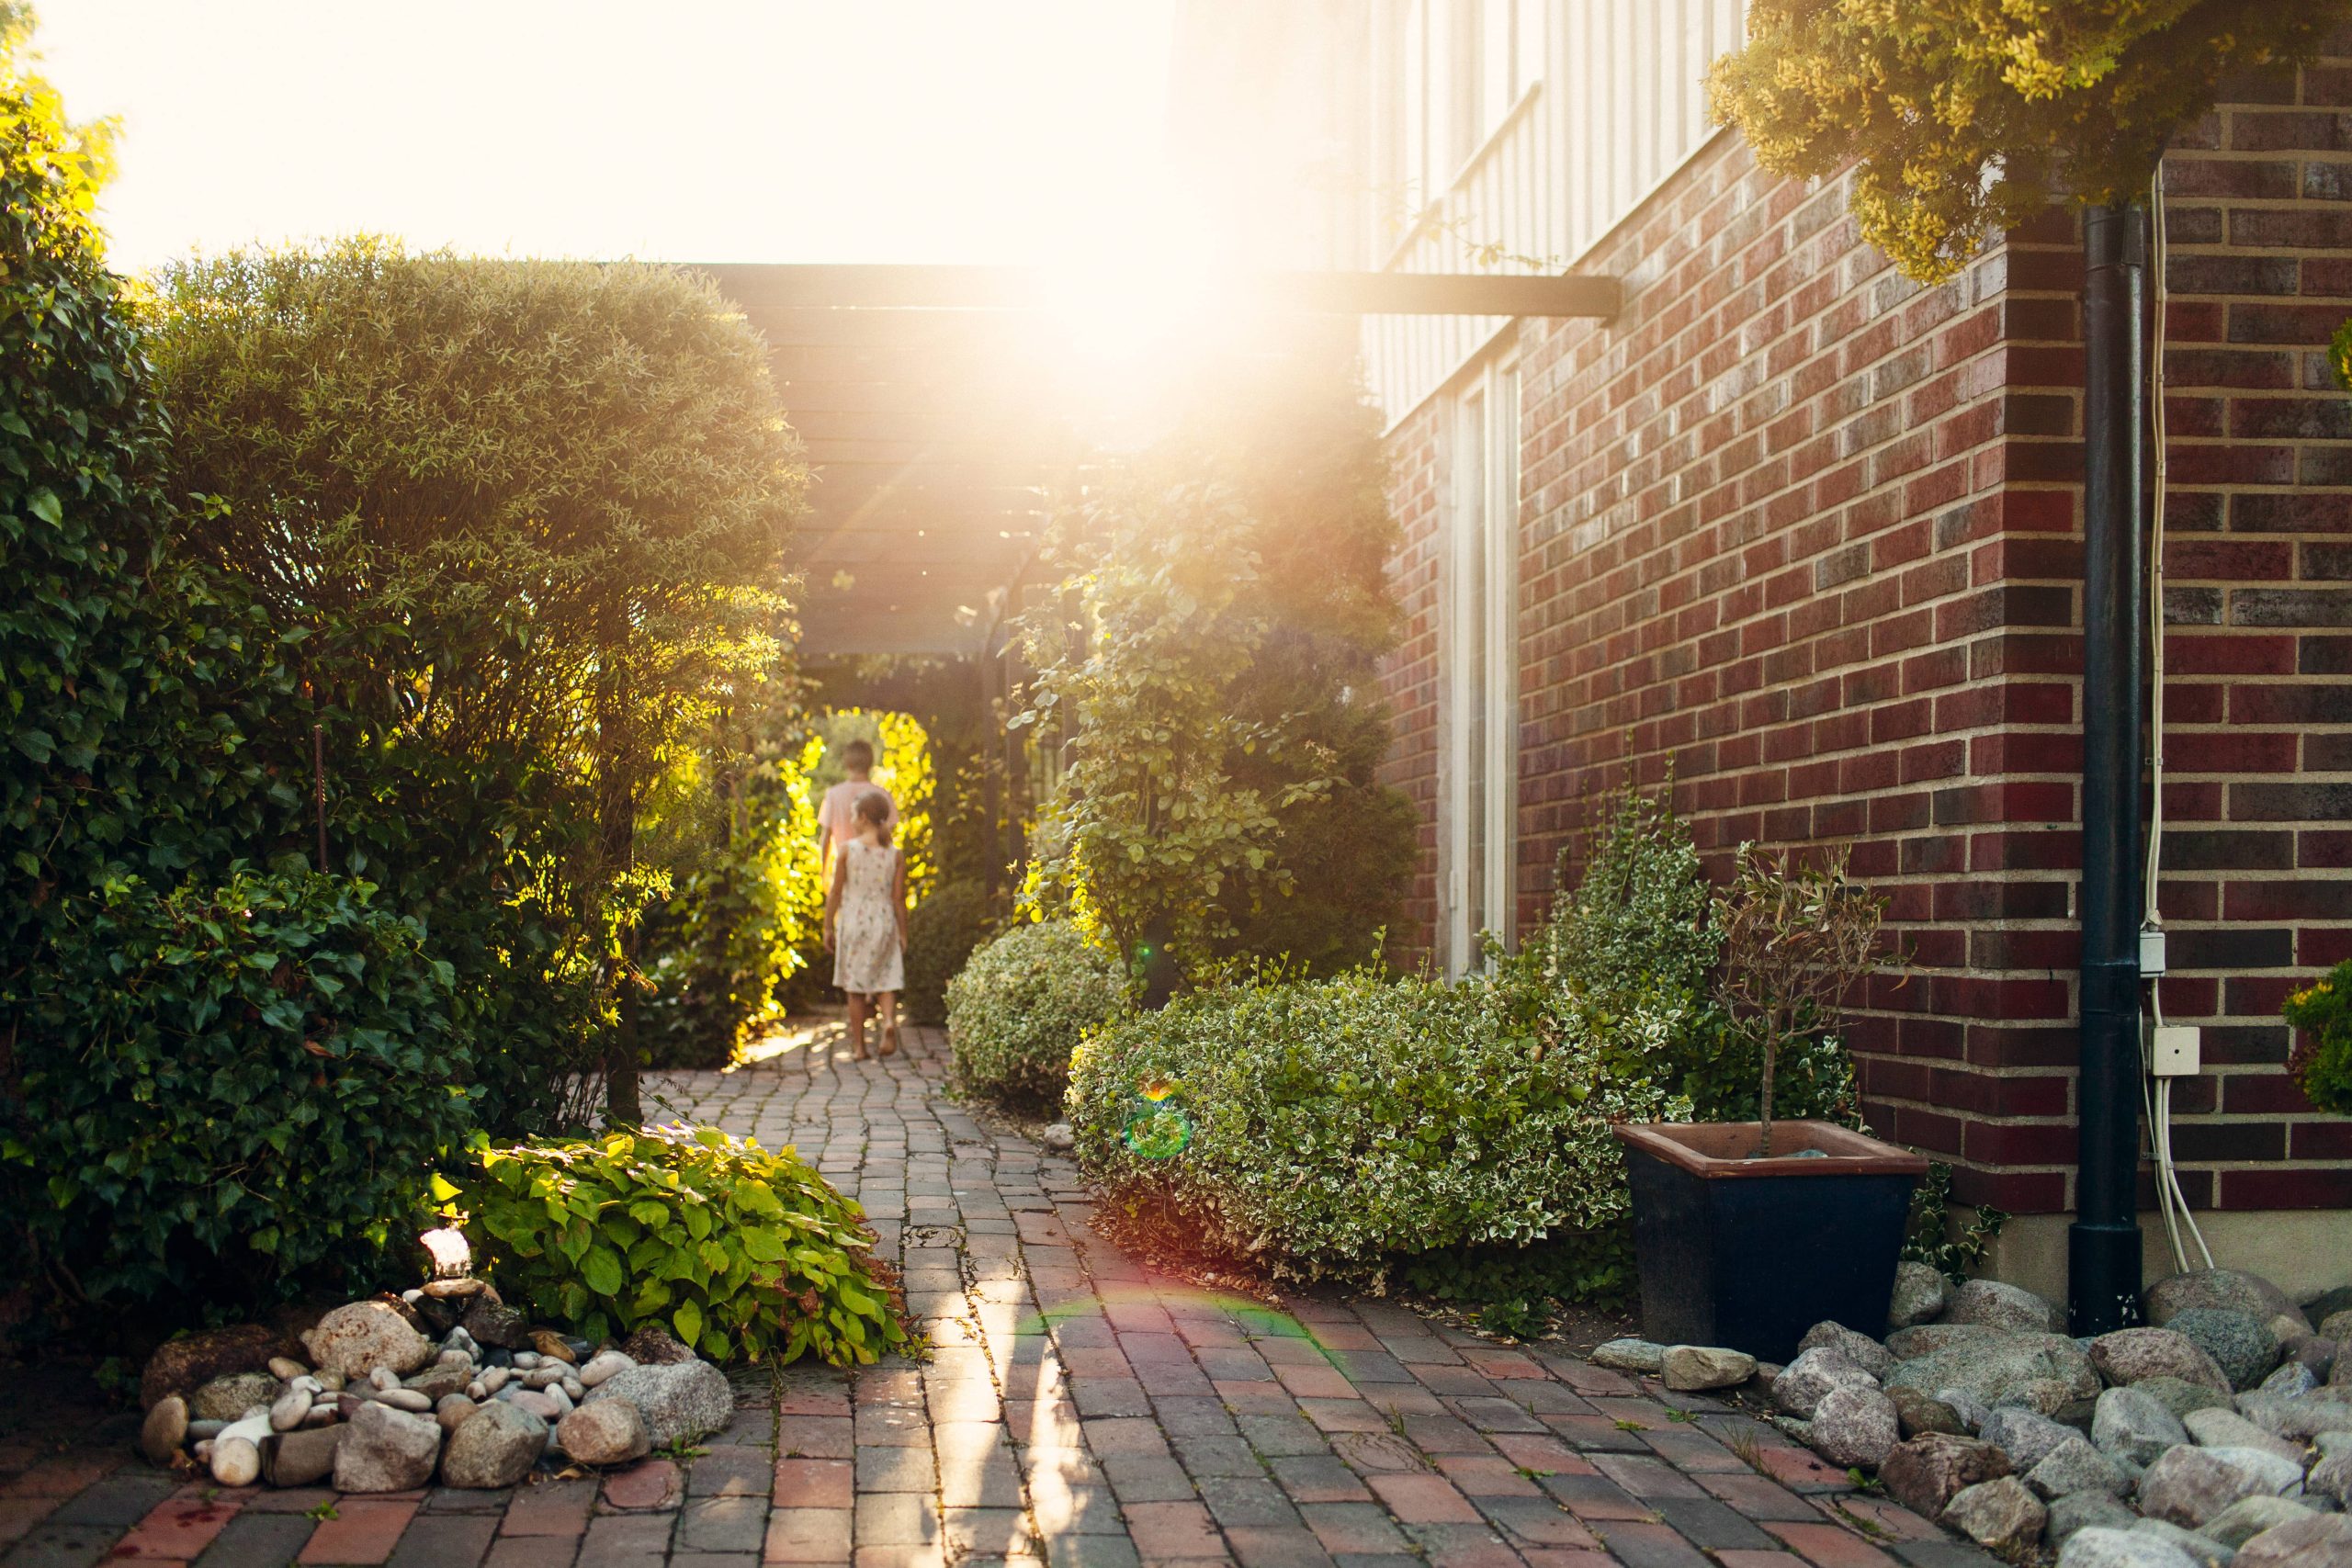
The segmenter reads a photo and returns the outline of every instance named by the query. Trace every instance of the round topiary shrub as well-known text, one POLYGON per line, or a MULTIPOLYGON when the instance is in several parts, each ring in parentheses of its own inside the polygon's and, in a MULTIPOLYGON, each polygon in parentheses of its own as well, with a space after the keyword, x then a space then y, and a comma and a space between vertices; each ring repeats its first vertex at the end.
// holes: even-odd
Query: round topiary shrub
POLYGON ((901 1008, 910 1022, 942 1024, 947 1018, 945 993, 950 980, 966 965, 975 950, 989 937, 997 919, 985 885, 974 879, 956 879, 937 884, 910 911, 901 1008))
POLYGON ((977 950, 946 987, 946 1017, 955 1060, 965 1084, 984 1096, 1034 1110, 1057 1105, 1068 1086, 1071 1055, 1081 1038, 1125 1014, 1131 1006, 1127 987, 1116 964, 1068 922, 1051 921, 1019 925, 977 950))

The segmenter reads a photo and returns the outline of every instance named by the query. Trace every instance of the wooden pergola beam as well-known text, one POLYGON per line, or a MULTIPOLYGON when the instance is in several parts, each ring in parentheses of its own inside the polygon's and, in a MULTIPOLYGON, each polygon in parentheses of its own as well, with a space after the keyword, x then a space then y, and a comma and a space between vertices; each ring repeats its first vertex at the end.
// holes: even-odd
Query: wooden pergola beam
MULTIPOLYGON (((1618 312, 1621 298, 1620 281, 1613 276, 1317 272, 1235 272, 1204 279, 1207 290, 1239 306, 1325 314, 1607 318, 1618 312)), ((1069 298, 1071 278, 1046 269, 962 265, 699 264, 692 268, 709 276, 721 292, 743 309, 917 309, 1022 310, 1052 308, 1069 298)), ((1160 287, 1148 272, 1137 272, 1131 281, 1138 291, 1160 287)))

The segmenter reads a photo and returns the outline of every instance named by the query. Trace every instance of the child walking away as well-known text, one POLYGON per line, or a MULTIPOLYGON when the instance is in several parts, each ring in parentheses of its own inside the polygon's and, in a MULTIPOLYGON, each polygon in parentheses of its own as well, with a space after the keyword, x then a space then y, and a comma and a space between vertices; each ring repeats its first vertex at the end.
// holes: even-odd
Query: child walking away
POLYGON ((903 954, 906 942, 907 894, 904 858, 891 840, 892 803, 883 790, 869 788, 855 797, 850 808, 847 834, 836 855, 826 901, 824 937, 835 954, 834 983, 847 993, 850 1039, 857 1060, 866 1058, 865 1026, 870 1012, 878 1002, 884 1057, 899 1049, 896 994, 903 988, 903 954))

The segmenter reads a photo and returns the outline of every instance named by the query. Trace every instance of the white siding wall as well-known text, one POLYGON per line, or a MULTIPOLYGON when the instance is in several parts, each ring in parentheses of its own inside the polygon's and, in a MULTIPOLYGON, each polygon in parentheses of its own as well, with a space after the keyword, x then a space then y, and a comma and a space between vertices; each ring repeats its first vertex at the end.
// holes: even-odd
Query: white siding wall
MULTIPOLYGON (((1518 0, 1542 13, 1522 17, 1520 38, 1542 42, 1543 75, 1482 147, 1449 169, 1443 154, 1421 159, 1409 144, 1420 127, 1452 124, 1448 87, 1467 73, 1450 68, 1464 0, 1378 0, 1372 55, 1384 77, 1371 96, 1375 112, 1398 120, 1371 127, 1370 145, 1385 154, 1375 177, 1383 202, 1393 205, 1402 186, 1412 206, 1426 205, 1443 181, 1438 220, 1407 240, 1390 231, 1392 270, 1469 271, 1482 243, 1566 271, 1711 137, 1701 81, 1710 62, 1741 42, 1742 0, 1518 0), (1426 47, 1425 64, 1410 51, 1426 47)), ((1445 384, 1509 322, 1500 318, 1371 318, 1365 323, 1366 356, 1374 389, 1392 424, 1445 384)), ((1532 270, 1525 263, 1505 261, 1501 270, 1532 270)))

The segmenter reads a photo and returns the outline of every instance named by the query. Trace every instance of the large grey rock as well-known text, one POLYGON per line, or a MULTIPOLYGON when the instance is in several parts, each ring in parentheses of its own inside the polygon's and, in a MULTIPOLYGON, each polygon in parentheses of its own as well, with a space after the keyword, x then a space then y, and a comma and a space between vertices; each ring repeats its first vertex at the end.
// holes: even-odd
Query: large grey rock
POLYGON ((341 1442, 351 1429, 347 1425, 335 1425, 273 1434, 259 1445, 264 1478, 274 1488, 304 1487, 322 1483, 332 1475, 341 1442))
POLYGON ((514 1486, 528 1474, 548 1444, 548 1426, 542 1418, 506 1402, 493 1401, 477 1408, 449 1438, 441 1466, 444 1484, 462 1490, 497 1490, 514 1486))
POLYGON ((2319 1337, 2340 1344, 2352 1339, 2352 1309, 2345 1309, 2327 1314, 2321 1319, 2317 1333, 2319 1337))
POLYGON ((2149 1466, 2138 1483, 2137 1499, 2143 1513, 2193 1529, 2245 1496, 2279 1494, 2301 1483, 2301 1470, 2268 1453, 2250 1449, 2208 1449, 2185 1445, 2168 1450, 2149 1466))
POLYGON ((2094 1366, 2110 1384, 2133 1385, 2155 1377, 2170 1377, 2227 1393, 2231 1384, 2221 1368, 2196 1341, 2172 1328, 2141 1326, 2116 1331, 2093 1338, 2087 1352, 2094 1366))
POLYGON ((2233 1568, 2352 1568, 2352 1517, 2337 1515, 2313 1515, 2310 1518, 2281 1525, 2251 1539, 2240 1548, 2233 1568))
POLYGON ((2339 1510, 2352 1510, 2352 1448, 2319 1460, 2307 1473, 2305 1483, 2306 1494, 2339 1510))
POLYGON ((2223 1409, 2206 1409, 2194 1412, 2182 1423, 2192 1439, 2205 1447, 2237 1447, 2267 1450, 2301 1464, 2301 1446, 2273 1435, 2234 1412, 2223 1409))
POLYGON ((1996 1280, 1972 1280, 1953 1290, 1943 1318, 1947 1324, 1984 1325, 2012 1333, 2039 1334, 2063 1332, 2065 1325, 2063 1312, 2053 1303, 2030 1291, 1996 1280))
POLYGON ((2131 1387, 2112 1387, 2100 1393, 2095 1410, 2091 1437, 2098 1450, 2143 1467, 2167 1449, 2190 1440, 2190 1435, 2182 1421, 2154 1397, 2131 1387))
POLYGON ((733 1414, 733 1394, 724 1374, 708 1362, 697 1359, 678 1363, 640 1365, 620 1371, 586 1393, 589 1405, 611 1398, 626 1399, 638 1406, 656 1448, 671 1447, 726 1427, 733 1414))
POLYGON ((2139 1521, 2132 1507, 2107 1493, 2088 1492, 2055 1498, 2048 1502, 2048 1518, 2042 1532, 2043 1545, 2056 1551, 2079 1531, 2087 1529, 2130 1529, 2139 1521))
POLYGON ((1966 1422, 1953 1407, 1916 1389, 1901 1387, 1885 1390, 1896 1408, 1904 1435, 1906 1439, 1928 1434, 1968 1436, 1970 1432, 1966 1422))
POLYGON ((2196 1561, 2177 1546, 2155 1536, 2124 1529, 2093 1527, 2080 1530, 2068 1540, 2058 1559, 2059 1568, 2198 1568, 2196 1561))
POLYGON ((1895 1358, 1876 1339, 1835 1322, 1826 1321, 1812 1326, 1800 1341, 1800 1351, 1823 1347, 1836 1350, 1883 1383, 1895 1365, 1895 1358))
POLYGON ((1970 1432, 1979 1434, 1991 1415, 1991 1407, 1965 1390, 1946 1387, 1938 1390, 1934 1396, 1937 1402, 1951 1409, 1970 1432))
POLYGON ((2232 1394, 2224 1390, 2168 1376, 2159 1376, 2143 1380, 2131 1385, 2162 1402, 2177 1416, 2184 1417, 2192 1411, 2202 1408, 2234 1409, 2232 1394))
POLYGON ((1901 1440, 1899 1417, 1893 1404, 1884 1393, 1872 1387, 1834 1387, 1819 1401, 1811 1421, 1814 1448, 1833 1463, 1849 1467, 1880 1465, 1901 1440))
POLYGON ((2073 1400, 2095 1398, 2102 1384, 2085 1352, 2069 1337, 2044 1334, 2007 1334, 1979 1341, 1962 1342, 1899 1364, 1888 1382, 1933 1392, 1948 1386, 1961 1388, 1991 1406, 2023 1402, 2048 1415, 2073 1400))
POLYGON ((2230 1568, 2235 1551, 2199 1533, 2188 1531, 2164 1520, 2141 1518, 2129 1527, 2133 1532, 2154 1536, 2179 1548, 2202 1568, 2230 1568))
POLYGON ((407 1492, 424 1486, 433 1474, 441 1447, 442 1431, 435 1421, 370 1401, 362 1403, 351 1418, 334 1457, 334 1481, 336 1490, 348 1493, 407 1492))
POLYGON ((2301 1359, 2285 1360, 2265 1377, 2257 1386, 2256 1392, 2293 1397, 2309 1393, 2322 1385, 2324 1380, 2317 1374, 2311 1365, 2301 1359))
POLYGON ((2023 1406, 2003 1406, 1996 1408, 1980 1430, 1980 1437, 2007 1451, 2014 1468, 2022 1472, 2030 1471, 2056 1448, 2080 1436, 2073 1428, 2023 1406))
POLYGON ((2291 1524, 2315 1512, 2302 1504, 2281 1496, 2262 1495, 2243 1498, 2205 1522, 2198 1532, 2233 1550, 2254 1537, 2279 1525, 2291 1524))
POLYGON ((2235 1390, 2254 1389, 2278 1363, 2278 1348, 2277 1340, 2264 1323, 2249 1314, 2219 1309, 2193 1308, 2176 1313, 2166 1326, 2192 1340, 2213 1359, 2235 1390))
POLYGON ((1897 1330, 1934 1320, 1945 1310, 1949 1298, 1949 1285, 1941 1273, 1931 1266, 1905 1259, 1897 1265, 1889 1314, 1888 1330, 1897 1330))
POLYGON ((2168 1325, 2182 1311, 2202 1309, 2231 1311, 2246 1314, 2266 1325, 2274 1317, 2287 1314, 2301 1320, 2302 1314, 2276 1285, 2258 1276, 2237 1270, 2216 1269, 2177 1274, 2150 1284, 2143 1292, 2146 1319, 2158 1326, 2168 1325))
POLYGON ((1667 1346, 1638 1338, 1625 1337, 1606 1341, 1596 1347, 1589 1358, 1592 1364, 1611 1370, 1629 1371, 1645 1375, 1655 1375, 1661 1371, 1667 1346))
MULTIPOLYGON (((1892 1497, 1928 1519, 1939 1517, 1947 1504, 1965 1489, 2011 1473, 2010 1459, 1995 1445, 1975 1439, 1937 1433, 1907 1439, 1896 1445, 1881 1462, 1878 1478, 1892 1497)), ((2038 1535, 2041 1525, 2038 1517, 2033 1530, 2038 1535)))
POLYGON ((2036 1464, 2025 1476, 2026 1483, 2039 1495, 2047 1498, 2075 1495, 2087 1491, 2099 1491, 2120 1498, 2132 1490, 2132 1475, 2079 1435, 2072 1434, 2036 1464))
POLYGON ((190 1419, 232 1421, 241 1420, 253 1407, 269 1408, 284 1391, 284 1385, 273 1375, 266 1371, 235 1373, 213 1379, 197 1389, 188 1403, 190 1419))
POLYGON ((2339 1391, 2331 1387, 2297 1397, 2251 1393, 2240 1396, 2238 1409, 2250 1420, 2274 1435, 2298 1441, 2311 1441, 2324 1433, 2352 1430, 2352 1389, 2339 1391))
POLYGON ((400 1377, 416 1371, 433 1360, 435 1347, 411 1325, 396 1303, 381 1300, 353 1303, 328 1312, 302 1338, 314 1368, 335 1372, 349 1380, 362 1380, 381 1367, 400 1377))
POLYGON ((1939 1520, 2000 1556, 2014 1559, 2021 1555, 2041 1534, 2049 1518, 2046 1506, 2024 1484, 2012 1476, 2005 1475, 1964 1488, 1950 1500, 1939 1520))
POLYGON ((1747 1382, 1757 1372, 1758 1363, 1754 1356, 1724 1347, 1681 1345, 1669 1348, 1661 1359, 1660 1376, 1666 1389, 1682 1392, 1700 1392, 1734 1386, 1747 1382))
POLYGON ((1835 1348, 1818 1348, 1803 1351, 1782 1370, 1772 1384, 1772 1399, 1781 1411, 1802 1419, 1812 1419, 1820 1402, 1830 1392, 1841 1388, 1877 1391, 1879 1381, 1835 1348))
POLYGON ((1981 1325, 1940 1323, 1924 1324, 1891 1332, 1883 1340, 1888 1350, 1900 1361, 1917 1359, 1954 1346, 1996 1342, 2006 1337, 2003 1330, 1981 1325))
POLYGON ((637 1405, 623 1398, 600 1401, 594 1400, 561 1418, 556 1429, 556 1442, 565 1455, 575 1462, 594 1466, 619 1465, 642 1457, 650 1450, 652 1440, 637 1405))

